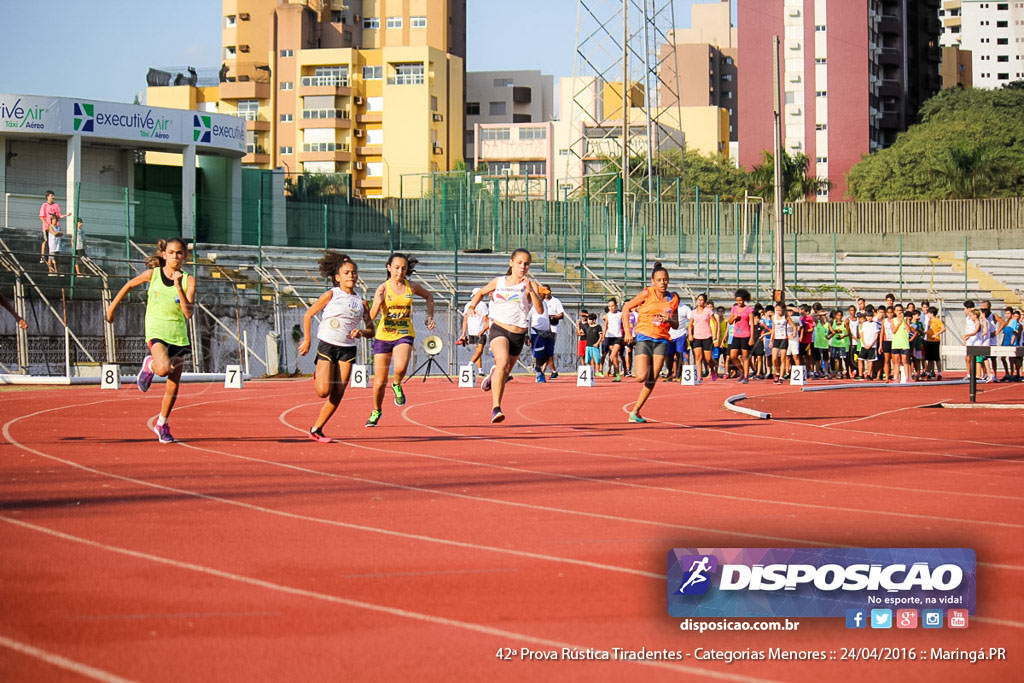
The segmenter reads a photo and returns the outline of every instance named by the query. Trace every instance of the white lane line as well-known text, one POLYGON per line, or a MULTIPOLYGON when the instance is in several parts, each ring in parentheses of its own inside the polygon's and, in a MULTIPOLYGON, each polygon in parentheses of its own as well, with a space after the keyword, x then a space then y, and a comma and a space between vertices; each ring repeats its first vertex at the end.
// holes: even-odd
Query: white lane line
MULTIPOLYGON (((655 573, 578 559, 459 541, 420 534, 416 534, 287 512, 218 496, 165 485, 101 470, 49 454, 21 443, 10 434, 10 426, 18 421, 56 410, 61 408, 49 408, 15 418, 4 424, 2 432, 5 438, 15 446, 44 458, 84 471, 137 485, 175 493, 295 520, 311 522, 341 528, 479 551, 485 551, 537 560, 580 566, 600 570, 660 579, 664 579, 664 574, 655 573)), ((186 443, 178 442, 172 445, 188 447, 186 443)))
MULTIPOLYGON (((460 497, 505 505, 550 511, 554 512, 658 526, 745 537, 820 545, 822 541, 757 534, 665 523, 655 521, 592 513, 576 510, 548 507, 466 495, 376 481, 351 478, 360 481, 441 495, 460 497)), ((106 472, 56 457, 28 447, 18 441, 17 446, 43 457, 80 469, 145 486, 164 489, 260 510, 268 513, 294 517, 302 519, 300 516, 229 500, 208 496, 194 492, 175 489, 132 478, 106 472)), ((483 463, 427 454, 406 453, 429 459, 472 465, 478 467, 534 474, 543 474, 550 477, 560 478, 581 479, 575 476, 483 463)), ((264 463, 325 476, 350 478, 333 474, 287 464, 218 451, 179 442, 177 445, 230 457, 264 463)), ((3 426, 3 434, 10 440, 9 425, 22 419, 48 412, 105 402, 101 400, 89 403, 50 408, 16 418, 3 426)), ((304 431, 288 423, 282 417, 293 410, 310 405, 316 405, 320 402, 293 405, 281 413, 279 420, 288 427, 297 431, 304 431)), ((351 442, 340 442, 355 448, 391 453, 389 449, 371 447, 351 442)), ((643 488, 651 488, 624 482, 607 482, 603 480, 592 480, 601 483, 612 483, 643 488)), ((310 518, 310 520, 330 524, 335 524, 330 520, 323 520, 319 518, 310 518)), ((1016 567, 1005 565, 1005 569, 1024 570, 1024 567, 1016 567)), ((223 399, 224 403, 238 399, 223 399)), ((222 402, 218 399, 206 403, 222 402)), ((832 543, 836 548, 844 546, 832 543)), ((651 574, 659 579, 662 575, 651 574)), ((465 438, 483 438, 485 437, 466 437, 465 438)), ((671 491, 676 489, 665 489, 671 491)))
MULTIPOLYGON (((901 512, 896 512, 839 506, 777 500, 708 492, 699 490, 668 487, 576 475, 470 461, 429 456, 461 463, 493 468, 579 481, 584 481, 606 485, 618 486, 706 497, 716 499, 818 510, 846 512, 912 519, 919 519, 1006 528, 1024 528, 1024 524, 959 518, 901 512)), ((527 449, 553 451, 561 453, 578 452, 571 449, 550 447, 479 436, 472 436, 438 428, 419 422, 408 416, 409 407, 403 411, 403 418, 413 424, 432 431, 465 439, 484 441, 520 450, 527 449)), ((624 459, 620 456, 608 456, 599 453, 585 452, 584 455, 624 459)), ((688 427, 679 423, 661 421, 660 423, 688 427)), ((644 473, 636 473, 635 477, 643 479, 644 473)), ((422 407, 431 403, 427 402, 416 407, 422 407)))
MULTIPOLYGON (((896 413, 926 407, 932 403, 910 406, 884 411, 861 417, 817 425, 823 428, 828 428, 835 425, 852 423, 871 419, 885 415, 895 414, 896 413)), ((781 419, 787 421, 785 417, 781 419)))
POLYGON ((130 683, 130 679, 126 679, 109 672, 68 658, 10 638, 0 635, 0 646, 4 647, 81 676, 106 683, 130 683))
MULTIPOLYGON (((206 566, 99 542, 1 515, 0 521, 57 538, 133 558, 143 560, 251 586, 286 594, 407 619, 503 638, 508 642, 527 642, 550 648, 586 648, 582 646, 497 628, 477 623, 443 617, 310 590, 226 571, 206 566)), ((752 682, 758 682, 766 680, 662 661, 638 661, 634 663, 722 680, 752 682)))

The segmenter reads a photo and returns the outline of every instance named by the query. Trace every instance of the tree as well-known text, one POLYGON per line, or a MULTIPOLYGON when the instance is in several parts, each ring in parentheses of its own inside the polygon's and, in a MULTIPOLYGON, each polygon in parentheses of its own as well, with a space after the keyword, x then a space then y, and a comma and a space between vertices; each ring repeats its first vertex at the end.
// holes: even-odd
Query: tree
MULTIPOLYGON (((826 178, 809 175, 810 158, 801 152, 792 157, 783 149, 781 162, 783 201, 803 201, 808 196, 830 188, 832 183, 826 178)), ((770 200, 774 197, 774 157, 769 151, 763 150, 763 162, 752 169, 749 175, 754 194, 770 200)))
POLYGON ((875 201, 1017 196, 1024 194, 1024 84, 1015 83, 998 90, 966 89, 946 89, 923 103, 920 112, 921 122, 899 135, 892 146, 865 157, 848 172, 849 193, 854 199, 875 201))

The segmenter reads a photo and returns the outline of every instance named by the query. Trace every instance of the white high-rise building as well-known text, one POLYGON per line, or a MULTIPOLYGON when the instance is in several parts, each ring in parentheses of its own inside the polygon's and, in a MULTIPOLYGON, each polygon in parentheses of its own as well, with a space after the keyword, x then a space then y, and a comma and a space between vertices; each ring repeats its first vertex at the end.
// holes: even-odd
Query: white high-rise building
POLYGON ((941 45, 946 46, 957 46, 962 50, 970 51, 974 87, 987 88, 999 88, 1011 82, 1024 79, 1024 0, 1010 0, 1003 2, 988 0, 945 0, 940 11, 943 27, 941 45))

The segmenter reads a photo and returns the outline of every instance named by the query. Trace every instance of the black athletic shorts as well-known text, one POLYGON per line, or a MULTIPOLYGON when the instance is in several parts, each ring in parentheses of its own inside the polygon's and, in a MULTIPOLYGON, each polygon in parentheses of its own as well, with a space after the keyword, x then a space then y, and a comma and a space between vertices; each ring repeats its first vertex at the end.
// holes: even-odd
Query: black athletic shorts
POLYGON ((605 341, 609 349, 610 347, 617 346, 623 346, 623 337, 606 337, 605 341))
POLYGON ((712 351, 714 345, 711 337, 703 339, 695 339, 695 338, 691 340, 691 348, 695 351, 699 349, 702 349, 709 352, 712 351))
POLYGON ((355 359, 357 350, 356 346, 339 346, 320 340, 317 349, 317 360, 323 359, 332 363, 345 362, 352 363, 355 359))
POLYGON ((759 339, 755 343, 752 348, 751 353, 756 356, 764 355, 764 346, 763 339, 759 339))
POLYGON ((807 356, 811 355, 814 349, 812 342, 800 342, 799 347, 799 353, 803 356, 807 356))
POLYGON ((172 359, 186 356, 191 354, 191 347, 187 345, 185 346, 181 346, 170 344, 161 339, 156 338, 148 340, 148 346, 151 348, 154 343, 161 343, 167 350, 169 359, 172 359))
POLYGON ((750 349, 750 341, 749 337, 738 337, 734 336, 731 343, 729 345, 730 350, 734 349, 742 351, 750 349))
POLYGON ((498 338, 502 337, 508 339, 509 353, 510 357, 518 357, 521 353, 525 343, 526 333, 517 333, 511 332, 500 326, 493 324, 490 329, 488 335, 492 343, 498 338))
POLYGON ((671 348, 674 352, 674 345, 667 340, 662 342, 643 339, 645 340, 637 340, 635 344, 634 355, 656 356, 664 356, 668 355, 671 348))
POLYGON ((788 349, 788 339, 772 339, 772 349, 787 351, 788 349))
POLYGON ((863 348, 858 352, 858 356, 860 360, 867 362, 871 362, 877 360, 877 351, 875 347, 869 348, 863 348))
POLYGON ((892 350, 892 340, 888 341, 882 341, 882 350, 881 348, 883 354, 891 354, 892 350))
POLYGON ((479 335, 468 335, 466 339, 468 345, 482 345, 486 344, 487 338, 486 332, 479 335))
POLYGON ((940 342, 925 341, 925 360, 935 362, 941 360, 940 351, 940 342))

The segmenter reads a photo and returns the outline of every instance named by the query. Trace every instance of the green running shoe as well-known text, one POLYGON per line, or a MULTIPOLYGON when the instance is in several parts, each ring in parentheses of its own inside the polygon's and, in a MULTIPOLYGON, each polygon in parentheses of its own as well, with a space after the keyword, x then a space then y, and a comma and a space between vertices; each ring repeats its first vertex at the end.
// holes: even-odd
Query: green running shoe
POLYGON ((406 398, 404 394, 403 390, 400 384, 393 384, 391 385, 395 395, 394 402, 396 406, 403 406, 406 402, 406 398))

